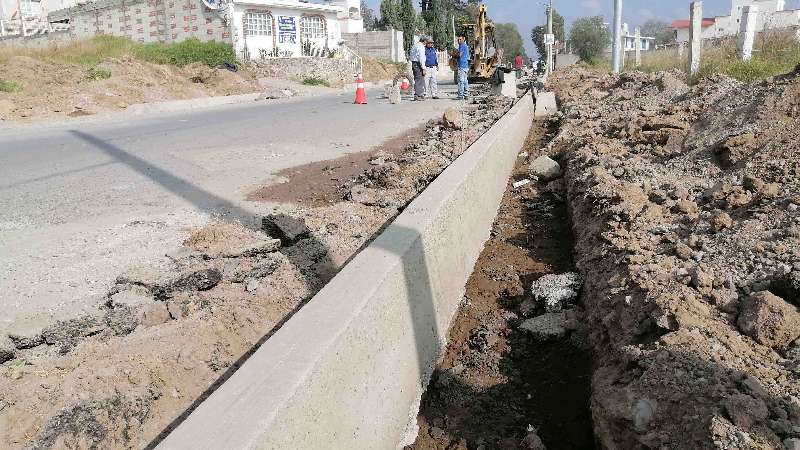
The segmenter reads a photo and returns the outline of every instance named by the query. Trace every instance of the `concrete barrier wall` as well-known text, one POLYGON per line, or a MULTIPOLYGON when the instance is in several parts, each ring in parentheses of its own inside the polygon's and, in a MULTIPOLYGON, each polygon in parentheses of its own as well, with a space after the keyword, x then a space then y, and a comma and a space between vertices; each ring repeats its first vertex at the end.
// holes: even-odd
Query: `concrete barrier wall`
POLYGON ((514 108, 445 171, 426 190, 408 206, 400 216, 258 350, 244 365, 203 403, 159 445, 161 449, 396 449, 416 437, 416 420, 420 399, 443 349, 449 325, 465 292, 465 284, 488 236, 517 155, 526 139, 533 117, 533 101, 526 95, 514 108))

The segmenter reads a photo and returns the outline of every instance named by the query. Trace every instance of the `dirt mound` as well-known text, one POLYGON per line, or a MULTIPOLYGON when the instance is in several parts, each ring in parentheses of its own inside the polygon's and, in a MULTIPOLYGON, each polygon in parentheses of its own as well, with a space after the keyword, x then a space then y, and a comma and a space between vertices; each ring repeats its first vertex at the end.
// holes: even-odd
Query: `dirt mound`
POLYGON ((201 64, 178 67, 146 63, 132 57, 112 58, 94 67, 43 61, 25 56, 13 56, 4 64, 0 65, 0 80, 14 81, 23 87, 19 92, 0 92, 0 102, 12 102, 13 108, 0 108, 0 121, 41 119, 74 115, 78 111, 85 115, 125 109, 131 104, 257 92, 260 88, 253 73, 245 68, 235 73, 227 70, 211 68, 201 64))
POLYGON ((405 65, 396 63, 384 62, 367 57, 363 57, 363 74, 365 81, 376 82, 384 80, 393 80, 396 76, 405 72, 405 65))
POLYGON ((677 73, 604 75, 578 70, 556 74, 553 84, 564 104, 559 135, 550 143, 552 152, 562 154, 576 242, 576 264, 586 279, 585 300, 597 367, 593 377, 592 404, 596 435, 605 448, 682 448, 757 449, 791 447, 800 436, 800 343, 796 340, 800 285, 800 122, 800 79, 797 74, 747 85, 725 77, 709 78, 690 88, 677 73))

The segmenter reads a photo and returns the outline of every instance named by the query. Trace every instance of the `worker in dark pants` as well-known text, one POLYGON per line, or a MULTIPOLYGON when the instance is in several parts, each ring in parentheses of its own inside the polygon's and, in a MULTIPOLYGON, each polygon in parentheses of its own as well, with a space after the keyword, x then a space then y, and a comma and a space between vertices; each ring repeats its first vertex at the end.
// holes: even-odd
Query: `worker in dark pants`
POLYGON ((424 77, 425 51, 425 43, 428 39, 424 36, 421 36, 418 43, 415 43, 410 52, 410 60, 412 64, 412 70, 414 78, 414 101, 421 101, 425 100, 425 81, 424 77))

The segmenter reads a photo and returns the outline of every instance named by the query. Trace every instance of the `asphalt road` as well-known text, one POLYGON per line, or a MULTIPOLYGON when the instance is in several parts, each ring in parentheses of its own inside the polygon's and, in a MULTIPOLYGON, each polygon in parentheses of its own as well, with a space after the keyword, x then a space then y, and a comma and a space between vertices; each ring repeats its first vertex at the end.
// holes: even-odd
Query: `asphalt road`
POLYGON ((212 215, 223 214, 249 219, 275 206, 244 201, 244 196, 258 186, 283 181, 273 175, 282 169, 365 150, 426 121, 455 103, 447 100, 390 105, 371 90, 369 105, 352 105, 352 94, 320 96, 277 103, 263 102, 187 112, 59 125, 28 127, 0 132, 0 331, 26 331, 56 319, 69 317, 98 305, 114 278, 129 265, 142 263, 177 247, 191 229, 205 224, 212 215))

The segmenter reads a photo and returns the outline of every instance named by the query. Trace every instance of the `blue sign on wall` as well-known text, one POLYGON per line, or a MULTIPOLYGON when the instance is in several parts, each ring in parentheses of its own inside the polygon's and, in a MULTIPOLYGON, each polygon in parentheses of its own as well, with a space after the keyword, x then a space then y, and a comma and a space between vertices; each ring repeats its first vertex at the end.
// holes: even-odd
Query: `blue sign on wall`
POLYGON ((278 39, 279 43, 289 43, 294 44, 298 41, 296 39, 297 33, 297 26, 295 17, 291 16, 278 16, 278 39))

